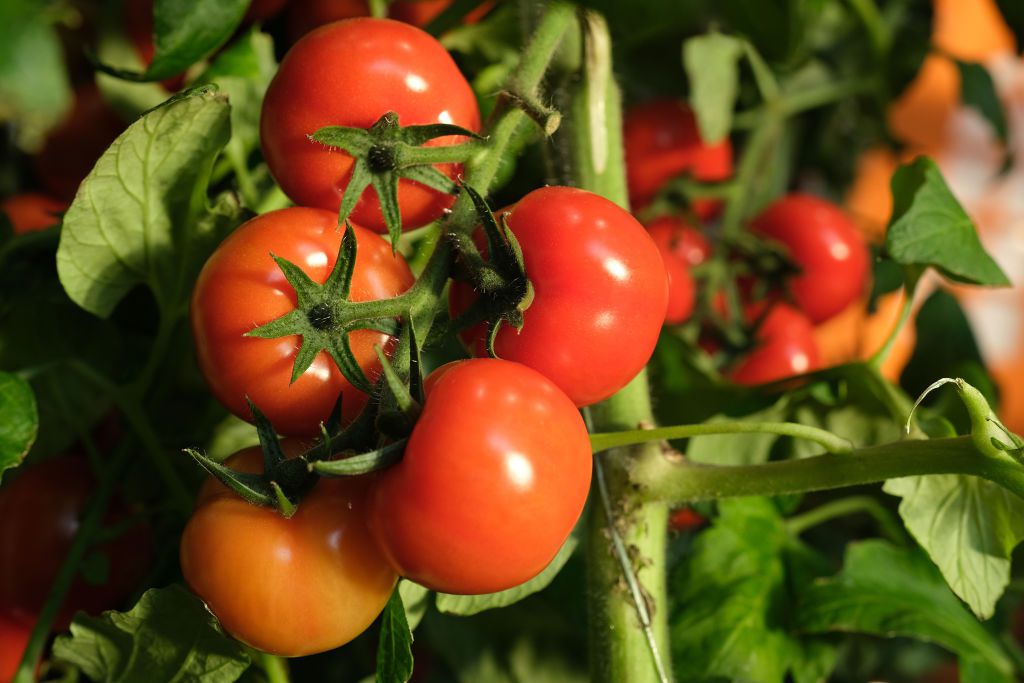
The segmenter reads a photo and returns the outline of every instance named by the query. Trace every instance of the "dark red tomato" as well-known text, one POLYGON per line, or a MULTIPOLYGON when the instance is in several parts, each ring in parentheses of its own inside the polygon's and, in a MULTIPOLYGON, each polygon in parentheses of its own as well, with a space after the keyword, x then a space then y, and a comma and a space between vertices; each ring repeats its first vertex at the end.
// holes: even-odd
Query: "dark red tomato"
MULTIPOLYGON (((202 489, 196 509, 183 532, 180 555, 183 576, 192 590, 204 600, 226 630, 240 641, 265 652, 283 656, 304 656, 337 648, 359 635, 376 619, 389 599, 397 578, 366 526, 366 499, 372 477, 323 479, 301 501, 295 515, 287 519, 273 509, 251 505, 212 479, 202 489)), ((227 464, 245 472, 262 472, 262 454, 258 446, 236 453, 227 464)))
POLYGON ((0 683, 10 683, 13 679, 28 643, 31 634, 32 624, 9 614, 0 614, 0 683))
MULTIPOLYGON (((79 528, 86 506, 95 486, 95 481, 88 463, 81 456, 63 456, 26 467, 0 489, 0 608, 32 622, 47 599, 52 584, 79 528)), ((119 607, 144 577, 153 557, 152 533, 147 525, 141 521, 110 542, 95 548, 90 552, 101 553, 109 560, 106 581, 96 586, 80 576, 75 580, 55 621, 56 629, 64 629, 78 609, 93 614, 119 607)), ((103 523, 108 526, 124 521, 132 512, 116 499, 103 523)))
POLYGON ((764 236, 783 244, 802 271, 792 282, 791 287, 795 301, 813 322, 818 323, 833 317, 863 295, 868 281, 870 265, 869 251, 854 222, 837 206, 825 200, 805 194, 791 194, 773 203, 754 220, 753 229, 764 236))
MULTIPOLYGON (((664 321, 668 300, 668 280, 659 250, 641 224, 621 207, 593 193, 569 187, 547 187, 533 191, 514 206, 506 221, 522 248, 527 274, 534 287, 534 300, 525 313, 522 331, 506 326, 498 334, 495 345, 498 356, 535 368, 559 387, 580 407, 608 398, 634 378, 650 358, 664 321)), ((466 310, 477 296, 469 285, 454 283, 450 290, 450 304, 454 316, 466 310)), ((480 325, 464 333, 463 339, 476 355, 486 355, 486 330, 480 325)))
POLYGON ((674 325, 684 322, 691 316, 696 302, 696 284, 691 273, 691 268, 701 264, 710 256, 711 246, 707 239, 683 220, 670 216, 661 216, 648 226, 648 231, 658 248, 662 256, 669 282, 668 306, 665 319, 666 324, 674 325))
POLYGON ((287 5, 287 0, 252 0, 242 22, 254 23, 266 21, 280 12, 287 5))
POLYGON ((60 216, 68 207, 67 203, 40 193, 23 193, 6 198, 0 202, 0 211, 6 215, 11 224, 14 234, 22 234, 46 229, 60 223, 60 216))
POLYGON ((756 333, 757 346, 748 354, 730 374, 731 379, 738 384, 749 385, 762 384, 813 371, 821 367, 819 355, 814 336, 814 327, 806 315, 789 305, 776 303, 761 322, 756 333))
MULTIPOLYGON (((479 127, 479 111, 474 93, 443 46, 426 32, 404 23, 385 19, 359 18, 338 22, 319 28, 299 40, 285 57, 265 96, 260 123, 262 148, 271 171, 282 188, 296 203, 337 211, 354 163, 349 155, 320 145, 306 137, 322 127, 332 125, 368 128, 389 110, 398 113, 401 125, 451 123, 476 131, 479 127)), ((397 189, 404 229, 413 229, 440 217, 455 198, 404 178, 397 189)), ((375 191, 367 188, 351 215, 353 222, 382 233, 386 228, 375 191)), ((440 169, 454 178, 461 166, 441 164, 440 169)), ((429 144, 451 144, 460 138, 445 137, 429 144)))
MULTIPOLYGON (((150 65, 156 53, 154 31, 153 0, 124 0, 123 13, 124 29, 140 60, 146 68, 150 65)), ((163 88, 169 92, 175 92, 183 87, 185 80, 185 75, 181 74, 161 81, 163 88)))
MULTIPOLYGON (((215 396, 230 410, 243 419, 252 419, 245 397, 249 396, 283 435, 318 435, 320 422, 327 420, 339 394, 344 394, 343 411, 346 421, 356 415, 365 403, 367 396, 350 385, 327 353, 322 351, 303 375, 290 385, 293 362, 301 344, 296 336, 265 340, 244 334, 295 309, 297 298, 271 254, 284 258, 301 267, 315 281, 324 283, 334 266, 344 230, 338 230, 336 212, 295 206, 258 216, 239 228, 221 244, 202 269, 193 294, 191 317, 199 364, 215 396)), ((401 255, 393 255, 389 244, 375 233, 353 225, 359 249, 349 297, 356 302, 394 297, 407 289, 415 280, 401 255)), ((349 337, 353 353, 366 374, 372 378, 380 369, 373 345, 389 346, 389 336, 371 330, 356 330, 349 337)))
MULTIPOLYGON (((699 181, 714 182, 727 180, 733 172, 731 142, 727 139, 712 145, 705 144, 700 137, 694 116, 689 107, 677 100, 657 100, 632 107, 626 113, 624 123, 624 141, 630 199, 634 210, 641 209, 651 202, 660 189, 674 177, 687 174, 699 181)), ((717 213, 720 203, 713 200, 698 200, 693 207, 699 217, 706 219, 717 213)))
POLYGON ((61 199, 72 201, 82 180, 86 177, 104 151, 125 128, 124 122, 106 103, 95 84, 90 83, 79 87, 75 90, 72 110, 62 123, 49 134, 44 146, 33 158, 34 168, 39 181, 50 193, 61 199))
POLYGON ((408 443, 403 461, 382 473, 371 502, 370 525, 396 570, 402 575, 435 590, 459 594, 476 594, 504 590, 529 580, 548 565, 567 538, 584 507, 591 476, 591 452, 586 428, 574 404, 553 384, 538 372, 519 364, 495 359, 473 359, 442 366, 426 380, 426 402, 408 443))
POLYGON ((367 0, 306 0, 302 2, 291 2, 286 12, 286 29, 289 39, 294 42, 309 32, 314 29, 336 21, 360 17, 366 17, 370 15, 367 0))
MULTIPOLYGON (((388 12, 391 18, 402 21, 421 27, 425 27, 452 4, 452 0, 396 0, 389 5, 388 12)), ((473 24, 479 21, 493 6, 494 2, 484 2, 466 15, 465 24, 473 24)))
POLYGON ((684 507, 673 511, 670 516, 669 521, 669 527, 672 531, 679 532, 685 532, 697 529, 704 525, 706 521, 702 516, 689 507, 684 507))

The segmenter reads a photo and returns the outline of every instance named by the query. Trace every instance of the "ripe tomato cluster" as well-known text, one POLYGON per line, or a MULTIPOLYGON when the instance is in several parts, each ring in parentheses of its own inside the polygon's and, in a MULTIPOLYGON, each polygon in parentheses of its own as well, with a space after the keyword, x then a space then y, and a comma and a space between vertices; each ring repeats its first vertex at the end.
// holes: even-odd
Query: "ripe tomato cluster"
MULTIPOLYGON (((317 480, 300 498, 293 516, 247 503, 218 482, 206 485, 180 542, 183 577, 233 636, 261 650, 291 657, 337 648, 367 628, 386 604, 399 575, 438 591, 461 594, 496 592, 521 584, 544 570, 567 539, 583 510, 591 480, 591 448, 579 407, 603 400, 624 386, 647 364, 664 321, 669 284, 656 244, 632 214, 604 198, 572 187, 546 187, 531 192, 504 213, 508 234, 522 255, 522 277, 510 277, 500 296, 474 289, 472 276, 451 285, 450 306, 454 316, 478 304, 497 314, 500 303, 522 310, 521 330, 507 324, 495 335, 496 358, 488 357, 485 326, 470 326, 462 336, 474 357, 435 368, 422 382, 422 400, 399 462, 372 474, 317 480), (255 572, 239 584, 239 566, 255 572)), ((395 111, 403 125, 454 123, 475 131, 480 125, 475 97, 443 46, 418 28, 390 20, 359 18, 328 24, 303 37, 286 56, 266 95, 261 118, 262 147, 273 175, 298 206, 273 211, 246 222, 220 245, 202 269, 193 293, 191 318, 198 362, 214 395, 234 414, 251 420, 250 400, 285 439, 281 446, 288 457, 312 457, 314 441, 339 405, 342 428, 377 408, 381 401, 346 379, 338 358, 352 359, 368 382, 378 382, 382 358, 394 354, 399 341, 388 331, 344 326, 345 307, 409 295, 416 282, 405 260, 378 233, 385 228, 375 190, 367 188, 345 226, 339 227, 337 213, 355 162, 351 155, 312 141, 309 135, 327 125, 368 128, 385 113, 395 111), (276 336, 253 332, 283 319, 300 331, 276 336), (347 267, 346 253, 356 254, 342 294, 336 294, 337 273, 347 267), (327 339, 322 348, 306 348, 312 338, 327 339)), ((397 190, 402 223, 407 230, 437 219, 455 198, 405 178, 397 190)), ((226 464, 237 472, 264 473, 259 448, 237 453, 226 464)), ((453 176, 460 170, 452 163, 441 170, 453 176)), ((383 430, 377 440, 396 442, 383 430)))
MULTIPOLYGON (((815 337, 815 327, 863 301, 870 278, 871 254, 854 221, 828 200, 794 192, 770 204, 751 220, 751 232, 762 239, 765 249, 781 249, 791 269, 762 279, 751 264, 758 254, 733 248, 725 235, 718 235, 718 246, 730 262, 738 301, 731 311, 723 290, 709 292, 707 317, 728 323, 733 316, 751 339, 724 369, 733 382, 750 385, 766 383, 818 369, 822 363, 815 337)), ((629 190, 636 209, 647 208, 671 180, 683 174, 703 183, 725 181, 732 173, 732 153, 728 140, 713 145, 702 142, 693 113, 677 101, 657 101, 635 107, 627 113, 624 126, 629 190)), ((694 277, 712 256, 711 231, 698 225, 710 223, 722 208, 716 200, 698 198, 691 203, 689 218, 679 213, 658 213, 647 222, 648 230, 661 252, 670 283, 668 311, 664 322, 669 325, 679 325, 693 318, 701 294, 694 277)), ((712 326, 704 326, 701 345, 714 353, 724 344, 712 326)))

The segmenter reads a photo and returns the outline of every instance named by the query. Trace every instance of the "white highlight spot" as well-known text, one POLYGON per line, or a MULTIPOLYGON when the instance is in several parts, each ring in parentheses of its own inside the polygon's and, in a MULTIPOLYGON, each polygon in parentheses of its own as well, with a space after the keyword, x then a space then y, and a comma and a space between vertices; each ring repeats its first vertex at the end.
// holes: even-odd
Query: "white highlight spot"
POLYGON ((414 92, 420 93, 425 92, 428 88, 427 82, 420 76, 416 74, 408 74, 405 78, 405 85, 414 92))
POLYGON ((851 254, 849 246, 845 243, 841 242, 836 242, 831 245, 829 250, 832 257, 838 261, 844 261, 849 258, 850 254, 851 254))
POLYGON ((628 280, 630 275, 628 267, 620 260, 612 257, 608 257, 603 262, 604 269, 614 278, 619 281, 624 281, 628 280))
POLYGON ((526 457, 519 453, 510 453, 506 459, 506 469, 508 476, 511 481, 517 488, 526 489, 532 488, 534 477, 534 473, 532 465, 526 457))

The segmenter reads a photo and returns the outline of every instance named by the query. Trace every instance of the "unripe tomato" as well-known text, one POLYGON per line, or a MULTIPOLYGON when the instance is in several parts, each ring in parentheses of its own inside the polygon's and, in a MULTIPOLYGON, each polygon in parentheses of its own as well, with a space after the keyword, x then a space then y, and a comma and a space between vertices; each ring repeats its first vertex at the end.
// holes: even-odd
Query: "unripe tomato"
MULTIPOLYGON (((687 173, 697 181, 714 182, 727 180, 733 172, 731 142, 727 139, 711 145, 704 143, 700 137, 694 115, 688 106, 676 100, 656 100, 632 107, 626 112, 623 131, 628 185, 631 203, 635 210, 645 207, 670 179, 687 173)), ((706 219, 717 213, 720 203, 713 200, 697 200, 693 208, 699 217, 706 219)))
MULTIPOLYGON (((522 331, 504 325, 495 342, 497 356, 532 367, 554 382, 579 406, 591 405, 612 395, 636 376, 649 360, 663 324, 668 301, 668 281, 657 246, 640 223, 621 207, 595 194, 569 187, 546 187, 533 191, 517 203, 505 220, 521 246, 527 274, 534 288, 534 299, 525 313, 522 331)), ((470 286, 455 282, 450 289, 450 303, 454 316, 466 310, 477 296, 470 286)), ((465 332, 462 339, 477 356, 486 356, 486 330, 480 325, 465 332)))
MULTIPOLYGON (((285 518, 274 509, 251 505, 212 479, 208 482, 182 535, 180 554, 182 573, 190 588, 207 603, 226 631, 243 642, 262 651, 281 656, 304 656, 340 647, 362 633, 384 609, 397 578, 365 525, 365 500, 371 477, 323 478, 302 500, 292 518, 285 518)), ((244 472, 262 472, 262 454, 258 446, 238 452, 227 465, 244 472)))
POLYGON ((67 203, 40 193, 23 193, 5 198, 0 204, 0 211, 6 215, 11 224, 14 234, 22 234, 45 229, 61 223, 60 215, 69 207, 67 203))
MULTIPOLYGON (((476 131, 479 127, 479 111, 474 93, 443 46, 426 32, 405 23, 383 19, 359 18, 332 23, 306 35, 288 51, 265 96, 260 123, 262 148, 272 174, 284 190, 296 203, 337 211, 353 167, 353 158, 344 152, 321 145, 307 138, 321 127, 333 125, 368 128, 390 110, 398 114, 401 125, 448 123, 476 131)), ((438 219, 455 198, 404 178, 399 183, 398 195, 404 229, 412 229, 438 219)), ((368 186, 350 217, 354 222, 380 232, 387 230, 375 191, 368 186)), ((438 166, 453 179, 462 167, 457 165, 438 166)), ((458 138, 447 137, 429 141, 432 145, 457 143, 458 138)))
POLYGON ((816 323, 826 320, 843 310, 863 294, 867 285, 870 268, 870 253, 854 222, 837 206, 825 200, 807 194, 790 194, 767 207, 753 222, 754 230, 764 236, 783 244, 802 271, 792 282, 792 292, 796 302, 812 321, 816 323))
POLYGON ((57 128, 50 132, 43 147, 33 158, 35 174, 45 190, 59 198, 70 201, 74 198, 79 186, 105 150, 125 128, 125 123, 106 103, 97 87, 92 82, 76 88, 71 112, 57 128))
POLYGON ((669 282, 669 295, 665 323, 671 325, 679 324, 686 321, 692 314, 696 301, 696 284, 690 271, 692 267, 701 264, 710 256, 711 246, 705 237, 678 218, 670 216, 662 216, 652 222, 648 227, 648 231, 658 248, 662 256, 669 282))
POLYGON ((457 594, 476 594, 504 590, 529 580, 549 564, 571 531, 583 509, 591 478, 591 451, 585 426, 573 403, 547 378, 520 364, 494 359, 471 359, 446 365, 432 373, 425 383, 426 403, 410 438, 402 461, 382 474, 371 501, 370 525, 398 573, 432 589, 457 594))
MULTIPOLYGON (((0 489, 0 609, 32 623, 47 600, 51 587, 74 540, 95 484, 89 464, 80 456, 63 456, 26 467, 0 489)), ((107 575, 101 584, 90 583, 83 575, 76 578, 54 622, 57 629, 65 629, 76 611, 81 610, 91 614, 120 607, 120 602, 139 586, 152 560, 153 546, 151 530, 141 521, 116 538, 90 551, 105 556, 108 567, 107 575)), ((115 498, 103 523, 108 526, 122 522, 131 514, 126 506, 115 498)))
POLYGON ((810 372, 822 367, 815 341, 813 324, 803 313, 786 304, 778 303, 773 305, 762 321, 756 333, 757 347, 748 354, 730 374, 730 378, 736 383, 744 385, 755 385, 776 381, 795 375, 810 372))
MULTIPOLYGON (((328 353, 322 351, 295 383, 290 384, 293 362, 301 344, 296 336, 268 339, 244 336, 250 331, 295 309, 297 298, 271 254, 295 263, 315 282, 324 283, 335 264, 344 231, 337 226, 337 213, 319 209, 292 207, 260 215, 241 226, 219 246, 201 271, 192 297, 191 318, 198 361, 214 395, 231 411, 244 419, 252 419, 246 396, 264 412, 280 433, 287 435, 318 435, 320 423, 328 419, 340 393, 344 394, 343 417, 347 420, 357 415, 366 401, 367 396, 347 382, 328 353)), ((379 235, 354 225, 358 253, 349 298, 356 302, 393 297, 408 289, 414 279, 402 256, 392 254, 391 248, 379 235)), ((348 335, 353 353, 365 374, 372 378, 381 369, 373 345, 388 346, 389 336, 372 330, 356 330, 348 335)))

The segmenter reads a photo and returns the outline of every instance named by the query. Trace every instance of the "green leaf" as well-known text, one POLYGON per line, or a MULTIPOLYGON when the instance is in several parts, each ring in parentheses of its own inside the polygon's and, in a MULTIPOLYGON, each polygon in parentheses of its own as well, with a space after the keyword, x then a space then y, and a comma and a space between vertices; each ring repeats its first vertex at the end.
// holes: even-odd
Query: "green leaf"
POLYGON ((683 61, 690 84, 690 94, 689 101, 695 114, 701 138, 708 143, 717 143, 728 136, 739 85, 739 61, 744 53, 743 42, 736 38, 715 32, 691 38, 683 43, 683 61))
POLYGON ((850 632, 871 634, 886 637, 907 637, 937 644, 966 659, 979 659, 999 671, 1010 674, 1013 666, 995 637, 986 630, 950 591, 933 564, 917 550, 898 548, 878 539, 853 544, 848 547, 842 572, 835 577, 817 580, 808 589, 799 604, 798 615, 801 628, 809 633, 850 632))
POLYGON ((906 266, 933 266, 946 276, 955 280, 973 284, 1006 286, 1011 283, 995 261, 984 251, 972 221, 950 191, 934 161, 926 157, 919 157, 914 161, 900 167, 892 176, 893 214, 889 224, 886 241, 886 251, 893 260, 906 266))
POLYGON ((221 632, 215 620, 203 603, 184 588, 173 586, 168 588, 148 590, 129 612, 107 612, 97 618, 79 613, 71 626, 71 634, 58 637, 53 649, 55 658, 78 668, 91 679, 100 683, 149 683, 153 681, 187 680, 208 683, 230 683, 237 680, 251 663, 244 647, 221 632))
POLYGON ((4 0, 0 5, 0 122, 13 122, 18 144, 26 149, 32 150, 41 146, 46 132, 61 121, 71 108, 72 95, 59 38, 51 23, 52 17, 37 0, 4 0))
POLYGON ((544 589, 552 582, 572 555, 579 542, 580 533, 579 526, 577 526, 547 567, 532 579, 518 586, 495 593, 476 595, 457 595, 438 593, 436 599, 436 605, 441 612, 465 616, 476 614, 486 610, 508 606, 544 589))
POLYGON ((1000 140, 1005 141, 1008 133, 1006 115, 999 97, 993 78, 987 69, 981 64, 956 60, 961 80, 961 99, 963 104, 976 110, 992 125, 1000 140))
POLYGON ((157 81, 179 74, 223 44, 235 31, 249 5, 249 0, 153 0, 153 18, 155 54, 144 75, 142 80, 157 81))
POLYGON ((986 619, 993 615, 996 603, 1010 580, 1011 552, 1024 538, 1024 501, 994 483, 973 477, 960 475, 934 475, 890 480, 884 486, 884 492, 903 498, 898 509, 907 528, 940 569, 945 580, 956 594, 967 603, 979 618, 986 619))
POLYGON ((429 606, 429 598, 431 591, 427 588, 406 579, 400 579, 398 589, 402 600, 409 629, 414 631, 424 616, 429 606))
POLYGON ((22 460, 35 440, 38 428, 38 414, 34 395, 30 386, 18 376, 0 371, 0 475, 7 469, 18 465, 22 460))
POLYGON ((822 573, 821 559, 789 534, 774 504, 768 499, 754 498, 722 501, 712 528, 699 535, 690 553, 670 581, 676 604, 671 619, 671 639, 677 678, 682 681, 704 681, 717 678, 764 683, 782 683, 790 669, 803 680, 809 680, 812 673, 828 668, 834 655, 826 641, 815 638, 801 640, 789 624, 789 607, 796 599, 794 592, 822 573))
POLYGON ((200 266, 226 227, 240 222, 237 204, 225 198, 209 210, 204 192, 214 159, 230 137, 229 108, 226 99, 206 88, 172 100, 143 116, 126 130, 103 155, 83 183, 64 220, 57 256, 58 275, 67 293, 78 305, 101 317, 107 317, 125 294, 137 284, 147 284, 161 302, 171 304, 187 298, 192 283, 182 281, 182 271, 200 266))
POLYGON ((381 616, 381 627, 377 655, 376 682, 381 683, 405 683, 411 678, 413 670, 413 658, 411 648, 413 637, 407 620, 400 589, 397 585, 381 616))

